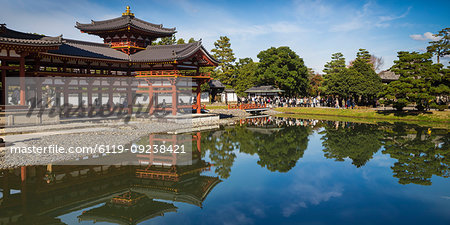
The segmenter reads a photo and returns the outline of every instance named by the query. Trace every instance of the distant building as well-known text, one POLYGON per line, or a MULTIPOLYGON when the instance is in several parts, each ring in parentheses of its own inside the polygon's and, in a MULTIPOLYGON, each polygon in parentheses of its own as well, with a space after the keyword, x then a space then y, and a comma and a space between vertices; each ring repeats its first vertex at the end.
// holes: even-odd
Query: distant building
MULTIPOLYGON (((211 98, 213 102, 216 101, 216 96, 220 93, 221 93, 225 90, 225 86, 218 80, 213 79, 208 82, 210 88, 210 92, 211 98)), ((203 99, 202 100, 203 102, 203 99)), ((208 100, 209 102, 209 99, 208 100)))
POLYGON ((271 85, 264 85, 260 86, 255 86, 246 90, 245 93, 247 93, 249 97, 261 96, 264 97, 272 97, 277 96, 284 91, 271 85))
POLYGON ((399 79, 400 75, 394 73, 394 72, 387 70, 385 71, 383 71, 378 74, 382 80, 382 83, 387 84, 393 81, 395 81, 399 79))
POLYGON ((228 101, 229 102, 236 102, 238 101, 238 97, 234 89, 226 89, 222 92, 221 97, 221 101, 224 102, 228 101))

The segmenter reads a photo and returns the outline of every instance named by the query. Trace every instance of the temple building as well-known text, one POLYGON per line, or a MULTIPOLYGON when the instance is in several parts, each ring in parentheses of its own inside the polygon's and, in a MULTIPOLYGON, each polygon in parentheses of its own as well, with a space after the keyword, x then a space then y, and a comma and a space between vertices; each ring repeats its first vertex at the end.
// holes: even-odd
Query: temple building
POLYGON ((69 95, 78 94, 81 102, 82 95, 87 96, 87 105, 93 105, 95 100, 101 104, 113 104, 113 94, 119 92, 124 94, 128 104, 127 108, 131 114, 133 108, 131 104, 138 89, 142 91, 143 84, 148 87, 144 92, 150 96, 149 104, 155 103, 155 108, 158 103, 156 94, 157 90, 164 89, 164 93, 172 95, 169 106, 163 109, 176 115, 182 105, 178 94, 181 90, 176 87, 180 78, 189 78, 192 82, 190 88, 196 95, 195 105, 183 106, 193 108, 199 113, 201 108, 200 95, 200 86, 211 79, 209 74, 199 72, 201 67, 214 67, 218 65, 218 61, 212 57, 202 45, 201 41, 186 44, 164 45, 151 45, 158 38, 170 37, 176 33, 175 28, 167 28, 162 25, 151 23, 137 19, 128 6, 125 13, 118 17, 110 20, 96 21, 85 24, 77 22, 75 27, 85 33, 103 38, 103 43, 99 43, 68 39, 61 37, 51 37, 12 30, 4 24, 0 24, 0 52, 2 87, 0 104, 2 108, 6 105, 25 106, 29 97, 24 90, 31 88, 35 93, 33 98, 42 99, 46 78, 62 78, 58 81, 52 81, 49 85, 56 89, 56 98, 54 105, 63 105, 69 103, 69 95), (18 88, 20 95, 16 97, 16 104, 10 102, 13 90, 7 87, 6 78, 16 77, 19 82, 10 84, 18 88), (113 78, 140 78, 140 82, 126 82, 114 83, 113 78), (165 85, 154 82, 149 78, 165 79, 165 85), (90 81, 86 78, 95 78, 104 79, 99 81, 90 81), (37 78, 32 82, 24 81, 30 77, 37 78), (65 78, 77 79, 76 83, 65 78), (107 99, 102 95, 108 95, 107 99))

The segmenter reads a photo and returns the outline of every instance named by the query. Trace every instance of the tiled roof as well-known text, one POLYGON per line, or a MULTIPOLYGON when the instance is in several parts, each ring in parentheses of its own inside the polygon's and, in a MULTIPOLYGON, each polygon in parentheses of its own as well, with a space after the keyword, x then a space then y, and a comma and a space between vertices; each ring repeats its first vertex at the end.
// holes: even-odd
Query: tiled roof
POLYGON ((283 90, 281 90, 270 85, 266 85, 264 86, 257 86, 250 88, 245 91, 247 93, 259 93, 276 92, 283 92, 283 90))
POLYGON ((394 73, 394 72, 387 70, 388 71, 383 71, 379 73, 380 78, 384 81, 395 81, 399 79, 400 75, 394 73))
POLYGON ((123 52, 110 48, 110 46, 106 44, 97 43, 80 41, 67 39, 64 39, 64 43, 56 50, 50 50, 49 53, 64 55, 84 57, 93 58, 105 59, 116 60, 128 60, 128 55, 123 52))
POLYGON ((208 83, 211 88, 225 88, 225 86, 218 80, 212 79, 214 80, 210 80, 208 83))
POLYGON ((117 18, 107 20, 99 21, 93 21, 88 24, 82 24, 77 22, 75 27, 85 32, 92 32, 105 31, 119 29, 129 27, 129 26, 141 30, 151 33, 158 34, 165 36, 170 36, 176 33, 175 28, 164 28, 162 24, 155 24, 144 21, 134 17, 130 15, 124 15, 117 18))
POLYGON ((107 44, 97 43, 66 39, 63 39, 63 43, 58 50, 50 50, 49 53, 61 55, 76 56, 94 58, 116 60, 124 60, 134 62, 165 62, 185 59, 191 56, 200 50, 204 51, 207 56, 214 62, 217 63, 217 61, 209 55, 207 51, 202 46, 200 41, 188 44, 166 45, 158 45, 148 46, 146 49, 128 56, 126 53, 113 49, 107 44))
POLYGON ((155 45, 149 46, 144 50, 138 52, 132 55, 131 56, 131 61, 138 62, 147 62, 168 61, 181 60, 189 57, 196 52, 201 49, 207 52, 202 46, 200 41, 186 44, 168 45, 155 45))
MULTIPOLYGON (((30 34, 10 30, 3 26, 1 26, 0 35, 0 44, 1 42, 12 44, 16 43, 34 45, 52 45, 59 46, 59 48, 55 50, 49 50, 48 53, 52 54, 68 56, 72 56, 92 58, 112 60, 121 60, 125 62, 165 62, 186 59, 201 50, 213 63, 218 63, 218 61, 214 59, 202 45, 200 41, 186 44, 166 45, 157 45, 149 46, 145 49, 131 55, 127 55, 126 53, 114 49, 107 44, 66 39, 59 37, 49 37, 40 35, 30 34)), ((197 59, 200 61, 204 59, 197 59)))
POLYGON ((55 37, 49 37, 47 36, 34 34, 24 33, 8 29, 4 24, 0 24, 0 43, 15 44, 35 46, 57 46, 61 44, 62 44, 62 38, 61 36, 55 37))

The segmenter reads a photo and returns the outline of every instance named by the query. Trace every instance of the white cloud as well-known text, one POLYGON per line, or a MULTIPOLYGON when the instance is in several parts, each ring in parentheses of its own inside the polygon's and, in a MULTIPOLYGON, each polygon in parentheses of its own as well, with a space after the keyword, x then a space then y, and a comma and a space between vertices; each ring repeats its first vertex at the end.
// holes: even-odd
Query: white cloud
POLYGON ((324 168, 317 168, 316 173, 313 175, 306 173, 306 170, 300 170, 296 172, 295 177, 296 178, 291 185, 289 185, 287 190, 290 194, 291 198, 288 203, 284 203, 282 207, 281 212, 284 217, 289 217, 294 214, 298 211, 303 208, 308 208, 308 205, 319 205, 320 203, 329 201, 332 198, 337 198, 342 196, 343 192, 343 185, 338 183, 330 185, 326 182, 329 178, 333 176, 333 173, 328 171, 324 168))
POLYGON ((254 35, 254 36, 267 34, 280 33, 284 34, 285 33, 291 33, 306 32, 306 30, 301 28, 296 24, 282 21, 275 23, 268 24, 252 25, 247 25, 243 24, 235 26, 230 26, 222 28, 221 31, 230 35, 243 35, 245 36, 250 35, 254 35))
POLYGON ((435 41, 440 40, 440 38, 433 35, 433 33, 429 32, 425 32, 423 35, 419 34, 414 34, 410 35, 410 38, 414 39, 412 40, 424 41, 428 40, 435 41))
POLYGON ((404 18, 410 13, 411 7, 409 7, 403 14, 397 15, 391 12, 384 12, 383 8, 381 8, 374 2, 368 1, 360 8, 351 7, 351 8, 346 7, 340 15, 333 17, 338 18, 343 18, 340 20, 334 20, 338 23, 334 22, 330 29, 331 32, 346 32, 355 30, 375 28, 386 28, 391 26, 391 22, 404 18), (347 12, 352 12, 350 14, 347 12))

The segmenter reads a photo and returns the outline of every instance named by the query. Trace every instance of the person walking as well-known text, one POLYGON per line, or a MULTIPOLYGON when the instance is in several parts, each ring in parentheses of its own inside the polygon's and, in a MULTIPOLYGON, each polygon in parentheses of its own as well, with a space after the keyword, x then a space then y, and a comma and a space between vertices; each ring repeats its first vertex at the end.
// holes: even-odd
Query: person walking
POLYGON ((13 105, 17 105, 20 101, 20 92, 18 88, 15 88, 12 94, 11 98, 11 102, 13 105))
POLYGON ((33 88, 32 90, 30 86, 27 86, 26 96, 26 100, 27 104, 28 105, 33 108, 36 106, 36 93, 34 89, 33 88))

